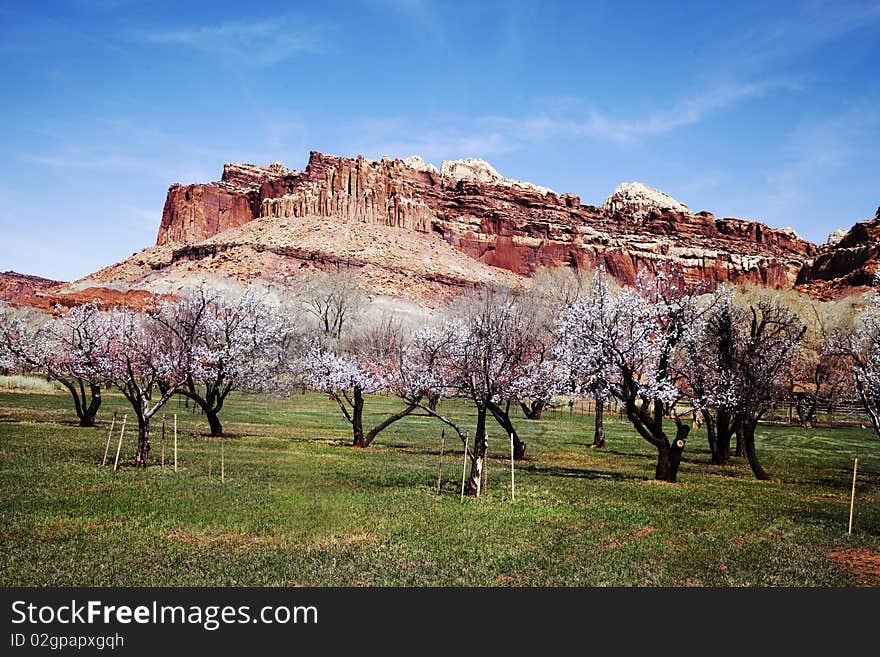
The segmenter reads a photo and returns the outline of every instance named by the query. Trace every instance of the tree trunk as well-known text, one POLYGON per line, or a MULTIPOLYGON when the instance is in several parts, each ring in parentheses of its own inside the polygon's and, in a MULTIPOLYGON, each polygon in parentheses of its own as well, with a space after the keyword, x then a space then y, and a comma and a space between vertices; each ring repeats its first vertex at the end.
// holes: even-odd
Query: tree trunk
POLYGON ((486 417, 487 409, 485 405, 477 404, 477 423, 474 441, 472 449, 471 468, 470 474, 466 484, 465 491, 466 495, 473 497, 480 496, 482 479, 486 449, 486 417))
POLYGON ((867 390, 861 374, 857 368, 855 374, 855 380, 858 394, 862 402, 863 407, 870 420, 876 436, 880 438, 880 416, 878 416, 877 409, 874 403, 874 400, 867 390))
POLYGON ((95 419, 101 404, 101 393, 100 386, 95 384, 89 384, 90 395, 86 394, 84 382, 80 379, 70 380, 50 375, 50 377, 55 379, 67 388, 73 399, 76 414, 79 421, 79 427, 91 427, 95 425, 95 419))
POLYGON ((658 459, 655 471, 655 479, 659 481, 668 481, 669 462, 670 452, 670 448, 668 444, 658 447, 658 459))
POLYGON ((712 454, 711 463, 715 465, 724 465, 729 463, 731 458, 730 447, 730 442, 731 432, 725 432, 727 433, 720 434, 716 443, 716 449, 712 454))
POLYGON ((369 443, 366 443, 363 428, 363 413, 364 401, 361 389, 356 387, 353 393, 353 407, 351 416, 351 420, 353 431, 353 446, 359 448, 367 447, 369 443))
POLYGON ((532 400, 529 405, 522 401, 519 402, 521 408, 526 418, 532 420, 540 420, 545 404, 545 400, 532 400))
POLYGON ((733 418, 729 412, 719 410, 716 417, 713 418, 710 411, 704 411, 703 415, 706 425, 711 455, 711 463, 717 465, 721 465, 729 463, 731 455, 730 450, 731 437, 735 430, 735 423, 733 418))
POLYGON ((718 444, 716 423, 711 411, 708 409, 704 409, 700 412, 706 429, 707 439, 711 457, 711 463, 716 464, 716 459, 718 451, 718 444))
POLYGON ((745 444, 743 434, 742 424, 738 422, 735 431, 736 436, 735 453, 736 457, 745 457, 745 444))
POLYGON ((441 398, 440 394, 428 394, 428 408, 432 411, 436 412, 441 398))
POLYGON ((499 425, 504 429, 506 442, 510 440, 512 435, 514 446, 514 460, 523 460, 526 448, 526 444, 520 440, 514 426, 508 413, 496 404, 490 402, 486 406, 492 413, 499 425))
POLYGON ((676 437, 670 449, 668 477, 667 481, 673 482, 677 482, 677 477, 681 461, 691 427, 690 425, 676 418, 676 437))
POLYGON ((730 414, 725 412, 719 415, 720 419, 717 426, 717 445, 716 454, 713 455, 713 463, 718 464, 726 464, 730 462, 731 458, 731 452, 730 448, 732 435, 736 432, 736 421, 730 414))
POLYGON ((79 427, 93 427, 102 401, 100 385, 94 384, 89 384, 90 398, 86 406, 86 398, 82 400, 81 412, 79 416, 80 422, 79 427))
POLYGON ((213 437, 221 437, 223 434, 223 428, 217 412, 212 409, 203 408, 206 418, 208 421, 210 429, 210 435, 213 437))
POLYGON ((595 399, 595 416, 594 439, 593 443, 591 447, 598 448, 604 448, 606 443, 606 438, 604 428, 604 399, 597 396, 595 399))
POLYGON ((658 448, 658 461, 655 473, 655 479, 671 483, 676 483, 682 456, 686 443, 688 434, 690 430, 690 426, 676 418, 676 425, 677 427, 675 439, 671 445, 664 441, 666 443, 658 448))
POLYGON ((816 416, 819 403, 818 394, 811 396, 809 404, 806 413, 806 422, 804 426, 806 428, 816 428, 818 421, 816 416))
POLYGON ((390 416, 370 430, 364 439, 363 447, 369 446, 378 435, 382 431, 392 424, 412 413, 418 406, 418 403, 413 403, 400 411, 390 416))
POLYGON ((219 414, 222 408, 225 397, 208 387, 206 395, 202 396, 196 389, 194 384, 190 382, 180 393, 187 401, 192 400, 199 407, 206 418, 209 424, 210 433, 211 437, 221 437, 223 433, 223 428, 222 423, 219 418, 219 414))
POLYGON ((147 468, 149 460, 150 442, 149 420, 139 420, 138 427, 138 439, 135 460, 136 467, 147 468))
POLYGON ((757 457, 755 445, 755 431, 757 422, 750 418, 741 422, 745 454, 751 468, 755 476, 759 480, 769 480, 770 476, 762 467, 757 457))

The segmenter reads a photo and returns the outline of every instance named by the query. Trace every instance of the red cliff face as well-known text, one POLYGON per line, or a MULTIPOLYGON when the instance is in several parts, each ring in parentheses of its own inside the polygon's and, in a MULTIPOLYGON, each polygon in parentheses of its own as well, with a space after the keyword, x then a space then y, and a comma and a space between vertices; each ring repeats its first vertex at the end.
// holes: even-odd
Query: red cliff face
POLYGON ((157 241, 160 245, 173 242, 185 242, 200 241, 226 229, 242 225, 256 218, 250 193, 231 192, 214 184, 196 184, 184 186, 175 186, 170 188, 167 196, 157 241))
POLYGON ((173 243, 192 243, 201 241, 227 229, 240 226, 258 217, 260 210, 260 188, 264 183, 285 175, 296 174, 276 162, 266 168, 240 164, 225 164, 221 181, 207 184, 171 185, 167 195, 157 240, 158 245, 173 243))
POLYGON ((48 290, 62 284, 62 282, 25 274, 21 274, 13 271, 0 272, 0 301, 16 304, 26 304, 27 301, 38 293, 48 290))
POLYGON ((107 309, 113 306, 125 306, 142 308, 154 302, 158 297, 148 292, 137 290, 122 291, 101 287, 91 287, 74 292, 62 292, 58 290, 65 283, 12 271, 0 272, 0 300, 16 306, 25 306, 37 308, 53 312, 59 305, 66 308, 97 301, 102 309, 107 309))
POLYGON ((804 260, 816 254, 816 247, 788 231, 770 228, 758 222, 715 218, 709 213, 692 214, 675 209, 629 208, 619 203, 608 203, 606 209, 582 204, 577 196, 557 193, 525 183, 505 179, 487 165, 474 168, 472 161, 440 171, 419 161, 333 157, 313 152, 304 172, 290 171, 275 163, 268 168, 226 164, 221 182, 170 188, 157 242, 191 244, 259 217, 336 217, 349 221, 385 224, 407 230, 439 234, 450 244, 479 261, 526 275, 541 266, 594 266, 601 263, 618 279, 632 283, 639 268, 654 269, 661 260, 680 261, 689 277, 714 283, 746 281, 776 287, 791 287, 804 260))
POLYGON ((852 290, 872 286, 875 275, 880 269, 880 207, 874 219, 857 223, 835 244, 823 247, 815 258, 807 261, 799 272, 796 283, 798 288, 820 298, 831 299, 852 290))

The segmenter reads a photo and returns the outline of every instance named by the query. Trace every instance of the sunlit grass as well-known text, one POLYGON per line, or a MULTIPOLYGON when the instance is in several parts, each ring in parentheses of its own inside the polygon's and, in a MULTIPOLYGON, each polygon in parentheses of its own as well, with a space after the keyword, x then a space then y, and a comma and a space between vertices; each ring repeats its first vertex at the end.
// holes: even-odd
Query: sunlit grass
MULTIPOLYGON (((724 467, 709 466, 704 431, 692 432, 677 486, 653 482, 653 450, 618 417, 608 417, 609 448, 589 450, 592 417, 551 411, 540 421, 517 421, 528 448, 526 461, 517 464, 517 500, 510 503, 508 444, 496 426, 490 431, 489 495, 459 503, 462 448, 447 434, 442 495, 435 494, 441 426, 428 417, 409 417, 384 432, 369 450, 351 449, 349 427, 327 396, 310 394, 283 399, 253 395, 235 395, 222 413, 228 438, 209 439, 202 417, 174 399, 166 408, 165 467, 161 468, 162 414, 153 422, 152 466, 145 471, 133 468, 134 443, 131 413, 120 396, 107 395, 97 429, 78 428, 66 395, 0 392, 0 490, 3 502, 0 526, 0 585, 847 585, 852 575, 826 554, 838 546, 854 546, 880 551, 880 444, 868 430, 765 426, 758 432, 759 452, 774 481, 756 482, 743 461, 724 467), (100 466, 113 413, 118 415, 110 451, 113 457, 122 414, 129 412, 120 470, 100 466), (854 535, 846 536, 852 459, 861 458, 854 535), (173 414, 178 415, 179 471, 173 472, 171 426, 173 414), (226 480, 220 482, 221 444, 226 480)), ((399 405, 395 399, 379 396, 367 400, 368 421, 399 405)), ((444 410, 472 425, 471 407, 445 402, 444 410)))

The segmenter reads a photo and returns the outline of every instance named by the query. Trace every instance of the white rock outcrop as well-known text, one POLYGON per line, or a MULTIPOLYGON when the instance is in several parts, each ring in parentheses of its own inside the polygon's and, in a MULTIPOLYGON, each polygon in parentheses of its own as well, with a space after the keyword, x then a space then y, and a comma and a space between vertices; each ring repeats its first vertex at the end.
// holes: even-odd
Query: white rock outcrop
POLYGON ((837 245, 847 234, 847 230, 842 228, 838 228, 830 233, 827 239, 826 245, 833 247, 837 245))
POLYGON ((425 161, 422 157, 415 155, 403 159, 403 163, 410 168, 420 171, 434 173, 438 173, 437 168, 432 164, 425 161))
POLYGON ((691 214, 690 209, 684 204, 661 191, 639 182, 626 182, 618 184, 613 192, 604 202, 602 208, 611 211, 621 210, 635 212, 643 212, 651 209, 670 210, 691 214))
POLYGON ((461 180, 470 180, 482 183, 497 183, 503 180, 503 176, 486 161, 476 158, 466 158, 459 160, 447 160, 442 162, 440 171, 441 175, 448 177, 456 181, 461 180))
POLYGON ((504 177, 490 164, 482 159, 474 158, 466 158, 459 160, 447 160, 442 162, 440 170, 441 175, 454 181, 467 180, 485 184, 493 184, 535 192, 541 194, 556 194, 556 192, 548 188, 523 181, 504 177))

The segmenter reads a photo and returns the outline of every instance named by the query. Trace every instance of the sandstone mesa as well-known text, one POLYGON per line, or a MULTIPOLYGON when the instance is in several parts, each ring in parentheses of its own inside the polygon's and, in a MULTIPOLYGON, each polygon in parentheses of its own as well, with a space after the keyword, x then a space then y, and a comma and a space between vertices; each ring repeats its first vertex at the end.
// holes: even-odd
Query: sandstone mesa
POLYGON ((438 170, 419 158, 374 160, 338 157, 312 152, 304 171, 227 163, 219 182, 171 187, 168 195, 156 244, 197 244, 217 234, 258 219, 321 217, 341 221, 390 226, 414 233, 438 235, 452 247, 487 265, 527 276, 540 267, 576 266, 589 268, 603 263, 616 278, 632 283, 639 268, 655 269, 659 262, 672 259, 682 264, 690 277, 714 283, 747 281, 774 287, 791 287, 804 260, 816 254, 816 246, 789 233, 757 222, 715 217, 707 212, 692 214, 685 205, 645 185, 630 183, 619 186, 602 207, 581 204, 579 197, 503 177, 489 164, 473 158, 444 162, 438 170))
MULTIPOLYGON (((301 172, 274 161, 267 167, 227 162, 219 181, 169 187, 155 245, 71 284, 8 284, 0 289, 5 300, 68 295, 78 299, 89 291, 109 302, 135 291, 141 294, 167 294, 202 283, 237 285, 261 281, 280 290, 312 271, 354 270, 367 288, 379 295, 430 305, 455 294, 458 288, 483 284, 521 286, 539 267, 604 267, 621 282, 632 283, 640 269, 654 270, 669 260, 681 265, 689 279, 710 284, 747 282, 774 288, 797 287, 825 299, 869 282, 880 261, 880 217, 857 224, 843 236, 837 230, 821 248, 799 237, 790 228, 773 228, 757 221, 716 217, 707 211, 693 213, 685 204, 641 182, 620 183, 600 207, 580 203, 579 197, 503 176, 490 163, 474 158, 444 161, 439 168, 417 156, 400 159, 345 158, 314 152, 301 172)), ((144 298, 134 295, 132 303, 142 303, 144 298)))

